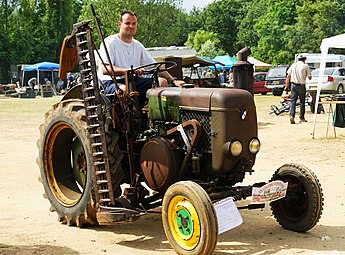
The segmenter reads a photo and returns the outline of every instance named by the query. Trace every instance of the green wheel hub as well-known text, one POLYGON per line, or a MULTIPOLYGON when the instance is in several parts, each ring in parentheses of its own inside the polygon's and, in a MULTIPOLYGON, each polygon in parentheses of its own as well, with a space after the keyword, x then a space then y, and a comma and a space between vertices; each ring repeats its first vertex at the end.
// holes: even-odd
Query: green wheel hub
POLYGON ((185 239, 189 239, 192 234, 193 228, 193 222, 189 213, 186 209, 182 209, 177 212, 176 222, 181 236, 184 236, 185 239))

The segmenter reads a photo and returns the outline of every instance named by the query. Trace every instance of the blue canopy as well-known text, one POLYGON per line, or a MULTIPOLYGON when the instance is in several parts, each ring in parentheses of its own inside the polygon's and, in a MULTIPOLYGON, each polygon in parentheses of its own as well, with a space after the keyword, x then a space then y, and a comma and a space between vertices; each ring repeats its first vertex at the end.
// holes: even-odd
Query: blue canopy
POLYGON ((228 55, 225 55, 221 56, 216 56, 213 60, 220 62, 224 64, 224 66, 217 64, 216 63, 216 67, 218 70, 223 68, 226 69, 230 69, 233 65, 234 64, 238 61, 237 60, 228 55))
POLYGON ((200 56, 203 60, 213 63, 213 64, 224 65, 222 62, 214 60, 215 59, 212 59, 200 56))
POLYGON ((42 84, 44 79, 45 78, 49 78, 54 85, 58 79, 57 74, 58 69, 59 71, 59 64, 50 62, 40 62, 42 63, 38 63, 31 65, 25 65, 23 69, 22 70, 22 77, 21 86, 26 86, 27 82, 29 78, 33 77, 32 73, 26 76, 26 72, 35 72, 38 83, 38 84, 42 84))
POLYGON ((42 63, 38 63, 31 65, 29 65, 24 67, 24 71, 28 71, 41 70, 51 71, 58 70, 59 68, 59 64, 50 62, 40 62, 42 63))

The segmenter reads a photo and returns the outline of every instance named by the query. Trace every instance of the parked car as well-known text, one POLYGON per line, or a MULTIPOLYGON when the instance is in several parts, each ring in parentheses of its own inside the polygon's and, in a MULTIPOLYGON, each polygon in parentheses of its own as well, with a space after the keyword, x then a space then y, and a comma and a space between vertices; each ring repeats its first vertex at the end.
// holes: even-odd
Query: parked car
POLYGON ((270 89, 275 96, 281 96, 284 90, 285 86, 285 82, 289 65, 281 65, 274 67, 270 68, 266 77, 266 83, 265 88, 270 89))
POLYGON ((254 79, 253 88, 254 94, 262 93, 260 94, 265 95, 271 90, 265 87, 265 83, 267 74, 267 72, 258 72, 254 73, 254 79))
MULTIPOLYGON (((329 68, 325 68, 324 75, 322 80, 321 93, 326 94, 343 94, 344 92, 345 80, 345 67, 331 67, 329 68)), ((306 79, 306 86, 307 92, 312 93, 317 93, 319 74, 319 69, 316 69, 312 71, 312 79, 310 80, 306 79)))

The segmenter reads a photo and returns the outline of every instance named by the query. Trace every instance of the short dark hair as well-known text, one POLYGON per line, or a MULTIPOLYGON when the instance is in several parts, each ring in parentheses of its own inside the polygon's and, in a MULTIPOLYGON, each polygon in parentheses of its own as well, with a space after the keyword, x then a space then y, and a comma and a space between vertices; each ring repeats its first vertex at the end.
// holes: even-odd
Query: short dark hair
POLYGON ((122 18, 125 14, 129 14, 131 16, 137 17, 137 14, 134 12, 129 10, 125 10, 121 12, 120 15, 120 20, 122 23, 122 18))

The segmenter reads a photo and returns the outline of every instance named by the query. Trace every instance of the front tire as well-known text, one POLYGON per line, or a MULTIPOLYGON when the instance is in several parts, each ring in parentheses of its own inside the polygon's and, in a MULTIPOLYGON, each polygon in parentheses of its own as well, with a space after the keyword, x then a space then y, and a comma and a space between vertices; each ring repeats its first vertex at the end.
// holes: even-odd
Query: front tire
POLYGON ((216 213, 212 203, 207 193, 197 184, 191 181, 182 181, 176 183, 169 187, 164 196, 162 207, 162 213, 163 227, 166 235, 171 245, 176 253, 185 255, 202 254, 211 254, 214 250, 217 242, 218 226, 216 213))
POLYGON ((297 232, 306 232, 316 225, 321 216, 323 207, 323 196, 321 186, 315 174, 311 170, 300 164, 285 164, 278 169, 274 174, 271 181, 280 180, 284 182, 288 182, 287 194, 285 198, 272 202, 271 205, 272 212, 277 221, 283 228, 297 232))

